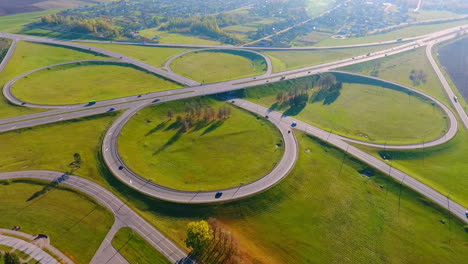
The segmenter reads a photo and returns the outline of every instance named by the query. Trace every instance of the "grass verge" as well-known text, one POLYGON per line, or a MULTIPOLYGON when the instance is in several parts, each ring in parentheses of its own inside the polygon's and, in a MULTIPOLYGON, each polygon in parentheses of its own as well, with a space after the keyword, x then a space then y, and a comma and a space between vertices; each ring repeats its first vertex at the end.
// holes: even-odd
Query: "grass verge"
POLYGON ((3 181, 0 185, 0 195, 2 202, 0 209, 1 214, 0 225, 4 227, 21 226, 22 231, 31 234, 45 234, 49 236, 52 244, 60 250, 76 263, 89 263, 112 224, 114 219, 110 212, 90 198, 76 191, 62 187, 57 187, 38 197, 34 196, 43 189, 47 183, 29 180, 20 181, 3 181))
POLYGON ((119 251, 126 260, 131 263, 148 264, 170 264, 171 262, 164 257, 161 253, 154 248, 143 238, 138 234, 131 229, 127 227, 119 230, 112 241, 112 244, 115 249, 119 251))
POLYGON ((205 51, 189 53, 178 58, 172 62, 171 68, 177 73, 181 75, 200 82, 205 83, 219 82, 234 79, 263 74, 268 69, 264 58, 256 54, 244 51, 224 50, 216 51, 205 51))
POLYGON ((12 88, 13 94, 18 98, 24 101, 33 103, 54 105, 84 103, 93 100, 105 100, 134 95, 174 89, 182 87, 181 85, 165 79, 154 74, 125 64, 102 62, 87 62, 83 63, 70 64, 46 69, 32 74, 18 81, 12 88))
POLYGON ((146 108, 137 113, 126 125, 122 131, 119 141, 119 151, 127 165, 138 174, 158 184, 174 189, 195 191, 202 190, 213 190, 234 187, 254 181, 268 174, 280 160, 283 153, 282 138, 280 134, 272 124, 263 118, 255 116, 238 108, 228 106, 228 103, 207 98, 171 102, 146 108), (215 118, 211 121, 206 121, 201 117, 193 122, 193 126, 187 132, 182 132, 182 121, 177 120, 175 116, 184 116, 186 107, 196 103, 205 108, 213 107, 215 114, 223 107, 227 106, 233 111, 228 119, 215 118), (174 116, 171 120, 166 114, 170 110, 174 111, 174 116))

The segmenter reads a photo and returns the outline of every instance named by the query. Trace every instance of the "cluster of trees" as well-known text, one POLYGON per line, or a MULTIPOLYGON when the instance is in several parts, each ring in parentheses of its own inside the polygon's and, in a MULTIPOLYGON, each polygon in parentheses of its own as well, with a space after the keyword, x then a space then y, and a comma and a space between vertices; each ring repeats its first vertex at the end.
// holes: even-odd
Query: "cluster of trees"
POLYGON ((175 18, 171 19, 165 24, 161 25, 160 30, 166 30, 172 32, 185 32, 190 33, 195 35, 199 35, 209 37, 220 41, 226 43, 235 45, 240 42, 237 38, 227 33, 221 29, 215 16, 195 16, 188 18, 175 18))
POLYGON ((211 218, 206 221, 190 222, 187 227, 187 237, 185 241, 187 247, 193 249, 189 255, 199 263, 222 264, 228 264, 241 263, 240 245, 235 237, 217 220, 213 218, 211 218))
POLYGON ((8 51, 9 47, 11 43, 11 41, 6 39, 0 39, 0 62, 2 61, 8 51))
POLYGON ((294 89, 287 92, 281 92, 277 94, 276 99, 278 104, 282 105, 286 105, 292 107, 300 106, 304 106, 309 100, 309 95, 306 89, 294 89))
POLYGON ((410 73, 409 79, 412 81, 415 86, 422 84, 420 83, 425 83, 427 80, 427 75, 423 70, 415 71, 417 70, 412 70, 410 73))
MULTIPOLYGON (((208 123, 215 121, 223 121, 227 119, 231 116, 231 108, 227 105, 220 107, 217 112, 214 107, 202 105, 200 102, 192 102, 185 105, 184 115, 177 115, 175 120, 181 124, 182 133, 187 131, 201 121, 208 123)), ((167 113, 167 117, 171 120, 175 117, 175 111, 172 109, 168 109, 167 113)))
POLYGON ((40 24, 50 27, 57 27, 63 30, 84 34, 94 34, 98 36, 109 38, 115 38, 120 36, 120 31, 114 26, 110 23, 104 20, 100 19, 87 19, 71 16, 64 16, 57 14, 49 14, 41 17, 40 24))
POLYGON ((22 264, 22 262, 18 256, 19 255, 17 255, 13 253, 6 252, 6 253, 2 255, 0 251, 0 262, 4 263, 5 264, 22 264), (2 261, 3 259, 3 262, 2 261))

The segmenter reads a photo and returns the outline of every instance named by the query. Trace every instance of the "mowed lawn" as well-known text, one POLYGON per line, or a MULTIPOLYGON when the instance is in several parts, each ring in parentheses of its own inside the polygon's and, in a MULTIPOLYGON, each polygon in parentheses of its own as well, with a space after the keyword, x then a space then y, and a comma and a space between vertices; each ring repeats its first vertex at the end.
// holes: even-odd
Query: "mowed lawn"
POLYGON ((372 61, 361 63, 340 68, 340 70, 375 76, 387 80, 403 84, 422 91, 434 97, 450 106, 449 101, 439 80, 426 56, 426 52, 425 48, 418 48, 420 49, 413 50, 372 61), (425 82, 415 83, 410 79, 411 71, 413 70, 418 71, 422 70, 427 76, 425 82))
MULTIPOLYGON (((105 57, 96 54, 83 51, 75 50, 63 47, 43 44, 39 44, 20 41, 14 53, 12 58, 3 72, 0 72, 0 84, 3 88, 3 85, 12 79, 22 74, 35 69, 49 65, 76 60, 99 59, 104 59, 105 57)), ((44 111, 44 109, 33 109, 22 107, 14 106, 8 103, 4 97, 2 96, 0 100, 0 118, 5 118, 9 117, 29 114, 44 111)))
POLYGON ((298 132, 297 136, 300 146, 299 159, 293 172, 279 185, 261 195, 217 209, 217 217, 227 224, 249 254, 257 257, 258 262, 251 261, 246 263, 463 263, 468 253, 468 238, 463 228, 463 223, 442 211, 428 200, 377 172, 370 179, 358 172, 368 167, 336 149, 298 132), (439 220, 444 220, 447 224, 442 224, 439 220))
POLYGON ((72 153, 79 152, 83 160, 82 167, 74 173, 96 181, 127 201, 129 205, 183 248, 187 222, 212 217, 218 218, 236 236, 243 248, 248 263, 380 263, 384 261, 390 263, 463 263, 467 253, 467 236, 462 229, 463 225, 408 188, 402 187, 378 173, 369 179, 360 175, 358 171, 367 167, 361 163, 344 156, 342 152, 301 134, 297 135, 300 146, 299 160, 293 172, 278 185, 267 191, 254 197, 234 203, 212 206, 177 205, 156 200, 141 195, 118 181, 103 168, 99 153, 101 137, 115 117, 101 116, 93 119, 42 126, 15 133, 0 134, 0 143, 4 157, 0 159, 4 162, 1 171, 11 171, 25 169, 42 169, 67 170, 69 163, 73 161, 72 153), (438 220, 446 220, 446 225, 442 224, 438 220), (401 189, 401 203, 398 198, 401 189), (43 155, 48 148, 47 155, 43 155))
POLYGON ((394 47, 396 45, 383 45, 385 46, 380 46, 356 48, 335 49, 313 50, 287 50, 267 51, 263 51, 263 53, 271 58, 273 65, 273 71, 278 72, 310 66, 316 65, 343 59, 349 58, 360 55, 365 55, 370 52, 374 52, 394 47))
POLYGON ((288 107, 276 107, 276 95, 280 92, 287 92, 302 85, 297 82, 287 81, 276 84, 267 85, 246 89, 246 99, 284 113, 328 131, 355 139, 377 143, 400 144, 407 144, 433 140, 443 135, 448 126, 445 114, 438 106, 433 106, 431 101, 425 100, 415 96, 411 96, 404 92, 382 87, 377 84, 349 83, 343 83, 343 87, 338 95, 328 102, 326 98, 322 99, 316 87, 309 92, 310 96, 309 103, 302 109, 295 110, 288 107))
POLYGON ((6 181, 0 182, 0 197, 1 201, 0 208, 0 227, 9 229, 15 226, 21 226, 21 231, 32 235, 45 234, 50 237, 51 244, 61 251, 76 263, 89 263, 114 221, 113 215, 105 208, 85 195, 70 189, 61 187, 53 189, 33 199, 33 195, 42 190, 49 182, 22 181, 6 181))
POLYGON ((93 100, 104 100, 147 93, 174 89, 183 87, 176 83, 162 78, 152 73, 132 67, 126 64, 94 62, 84 63, 70 64, 46 69, 32 74, 18 81, 12 88, 13 94, 18 98, 24 101, 33 103, 54 105, 67 104, 84 103, 93 100))
POLYGON ((186 104, 197 101, 206 106, 211 106, 217 111, 221 107, 229 104, 211 99, 194 99, 189 100, 167 103, 146 108, 135 115, 124 128, 119 139, 119 150, 126 164, 135 172, 143 177, 156 183, 170 188, 195 191, 202 190, 212 190, 233 187, 248 183, 267 175, 279 161, 283 153, 283 148, 276 145, 282 143, 282 138, 280 134, 272 124, 263 118, 259 118, 249 113, 230 105, 233 114, 226 120, 215 120, 208 123, 200 121, 195 126, 185 133, 180 133, 178 123, 175 119, 169 120, 166 114, 170 108, 178 115, 182 115, 186 104))
POLYGON ((134 58, 144 62, 153 66, 163 68, 166 62, 172 57, 180 53, 187 51, 192 49, 184 48, 160 47, 136 45, 113 44, 93 43, 80 43, 90 46, 92 46, 112 51, 134 58))
POLYGON ((200 82, 205 83, 219 82, 234 79, 258 75, 265 73, 267 69, 265 60, 260 56, 252 53, 240 51, 204 51, 200 52, 193 52, 182 56, 173 61, 171 68, 177 73, 181 75, 200 82))
POLYGON ((468 170, 468 164, 464 158, 468 155, 468 133, 464 130, 460 130, 455 138, 449 142, 443 145, 419 150, 397 151, 388 151, 365 147, 361 148, 365 150, 376 157, 381 158, 381 154, 386 154, 391 157, 389 162, 395 167, 404 171, 421 181, 468 208, 468 182, 466 174, 468 170))
POLYGON ((126 227, 119 230, 112 241, 113 247, 120 252, 125 259, 131 263, 146 264, 170 264, 171 262, 163 255, 153 247, 137 233, 130 228, 126 227))

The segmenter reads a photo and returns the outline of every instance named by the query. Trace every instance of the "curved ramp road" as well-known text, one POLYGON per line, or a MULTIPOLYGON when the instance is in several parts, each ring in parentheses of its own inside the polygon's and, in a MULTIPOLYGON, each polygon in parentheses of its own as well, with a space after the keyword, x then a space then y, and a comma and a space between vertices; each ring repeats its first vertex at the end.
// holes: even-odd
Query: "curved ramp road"
POLYGON ((391 149, 407 150, 412 149, 419 149, 424 148, 431 147, 443 144, 449 141, 455 137, 458 131, 458 122, 456 117, 450 109, 441 102, 435 98, 427 94, 420 91, 404 85, 394 82, 375 77, 372 77, 360 74, 346 72, 340 71, 329 71, 332 72, 367 78, 377 80, 381 82, 390 84, 401 87, 407 90, 417 94, 430 100, 440 107, 444 111, 448 118, 449 123, 449 127, 444 134, 440 138, 427 142, 420 143, 416 144, 398 145, 391 145, 375 143, 368 142, 349 138, 337 135, 335 136, 345 141, 378 148, 391 149))
POLYGON ((28 107, 43 108, 66 108, 80 106, 83 104, 69 105, 51 105, 37 104, 29 103, 25 102, 18 98, 12 93, 11 89, 16 82, 34 73, 50 68, 67 65, 72 64, 91 62, 104 62, 111 63, 130 64, 125 62, 121 62, 117 60, 108 60, 103 59, 99 60, 81 60, 62 63, 50 65, 39 68, 33 70, 18 76, 4 85, 3 90, 3 94, 6 99, 10 102, 17 105, 22 106, 28 107))
POLYGON ((458 100, 456 101, 455 102, 456 95, 452 89, 451 88, 444 75, 440 69, 438 65, 434 59, 432 53, 432 51, 434 43, 430 43, 426 48, 426 55, 430 62, 433 68, 442 84, 443 88, 452 104, 457 112, 466 129, 468 129, 468 116, 463 107, 459 104, 458 100))
POLYGON ((118 140, 120 133, 124 126, 131 118, 135 114, 145 106, 132 109, 126 112, 111 126, 103 140, 102 151, 105 163, 115 176, 123 182, 133 188, 147 195, 163 200, 179 203, 208 203, 232 201, 251 196, 264 191, 274 186, 287 176, 290 171, 294 166, 297 159, 297 143, 293 133, 288 132, 289 127, 280 122, 280 118, 269 118, 270 121, 278 128, 282 135, 284 144, 284 154, 281 160, 272 171, 265 176, 253 182, 243 185, 231 188, 220 190, 192 192, 194 191, 182 191, 168 188, 157 184, 140 176, 127 167, 120 156, 118 149, 118 140), (215 196, 218 191, 223 191, 222 197, 216 198, 215 196))
MULTIPOLYGON (((135 189, 162 199, 186 203, 204 203, 234 200, 252 195, 273 186, 286 176, 297 158, 297 147, 293 133, 289 133, 291 122, 297 122, 296 128, 319 138, 339 148, 412 188, 435 202, 466 222, 465 208, 429 187, 382 161, 346 143, 351 140, 333 134, 292 118, 240 99, 235 99, 234 103, 243 108, 256 113, 270 116, 270 120, 278 127, 283 135, 286 147, 284 155, 279 165, 268 175, 253 183, 226 190, 220 199, 214 198, 215 192, 205 192, 191 193, 168 189, 143 179, 126 168, 120 159, 116 144, 119 132, 127 121, 140 109, 153 103, 156 97, 162 102, 220 93, 256 86, 267 83, 316 74, 336 68, 372 60, 407 51, 422 46, 431 45, 438 41, 442 41, 454 38, 459 30, 468 27, 468 25, 437 32, 419 37, 415 41, 393 48, 366 55, 274 74, 260 78, 253 77, 200 86, 198 82, 186 78, 160 69, 120 54, 84 45, 37 37, 0 33, 0 37, 12 38, 14 42, 5 59, 0 66, 0 72, 11 57, 17 40, 21 40, 60 45, 98 52, 121 60, 170 79, 193 87, 120 98, 98 102, 94 106, 74 105, 45 112, 0 120, 0 132, 55 122, 108 112, 110 106, 120 110, 129 109, 113 125, 106 135, 102 149, 105 160, 111 170, 120 179, 135 189)), ((172 261, 177 261, 186 257, 185 253, 181 250, 106 189, 94 183, 75 176, 67 176, 63 184, 80 190, 93 197, 114 212, 116 221, 106 242, 102 244, 92 263, 104 263, 110 260, 115 263, 124 262, 111 248, 109 240, 121 226, 130 226, 172 261)), ((29 171, 24 172, 0 173, 0 179, 31 178, 46 180, 54 180, 64 175, 62 173, 47 171, 29 171)), ((403 149, 425 147, 442 143, 454 135, 456 123, 450 110, 444 108, 449 116, 451 126, 445 138, 441 138, 432 142, 395 147, 403 149)), ((419 92, 421 96, 431 97, 419 92)))
POLYGON ((186 85, 195 85, 194 81, 187 78, 169 73, 161 69, 124 55, 114 52, 99 48, 89 46, 77 43, 63 41, 45 38, 32 36, 20 35, 8 33, 0 33, 0 37, 18 40, 50 44, 68 47, 78 48, 77 49, 99 53, 111 57, 115 58, 120 59, 125 62, 132 64, 138 67, 154 73, 164 77, 186 85))
MULTIPOLYGON (((24 171, 20 172, 16 172, 0 173, 0 180, 17 179, 34 179, 46 181, 57 181, 66 186, 80 191, 93 198, 108 209, 114 214, 117 227, 130 227, 149 242, 154 247, 167 257, 173 263, 185 259, 188 255, 155 228, 135 212, 122 201, 109 191, 101 186, 93 182, 80 177, 53 171, 24 171)), ((93 260, 96 264, 106 263, 108 260, 104 259, 96 260, 96 256, 93 260)), ((101 247, 99 251, 103 250, 101 247)))
POLYGON ((263 53, 251 50, 246 49, 234 48, 230 47, 232 48, 208 48, 193 50, 188 51, 180 53, 175 56, 172 57, 166 62, 164 67, 170 72, 176 74, 171 67, 171 65, 173 61, 187 54, 195 52, 212 51, 224 51, 222 50, 231 51, 239 51, 248 52, 261 56, 264 60, 267 66, 267 69, 265 73, 261 75, 258 75, 258 77, 266 77, 272 74, 273 69, 272 62, 269 56, 264 55, 263 53))
MULTIPOLYGON (((23 232, 0 228, 0 234, 7 234, 16 237, 20 237, 25 239, 29 241, 32 241, 36 236, 31 235, 23 232)), ((53 254, 60 260, 65 263, 72 264, 73 264, 73 261, 72 261, 65 255, 57 249, 51 245, 50 244, 45 246, 46 249, 53 254)))
POLYGON ((334 146, 353 156, 386 174, 398 181, 430 199, 443 208, 448 210, 464 222, 468 224, 468 218, 464 215, 467 209, 440 193, 408 175, 375 157, 343 141, 341 137, 327 131, 323 130, 301 121, 288 116, 284 116, 280 113, 244 100, 238 99, 234 99, 236 104, 247 110, 255 112, 259 114, 267 115, 271 118, 279 119, 286 125, 290 125, 295 121, 297 125, 294 129, 300 130, 334 146))
POLYGON ((33 244, 21 239, 9 236, 1 235, 0 233, 0 245, 3 245, 14 248, 16 250, 22 251, 30 256, 35 260, 42 264, 61 264, 46 252, 40 248, 33 244))

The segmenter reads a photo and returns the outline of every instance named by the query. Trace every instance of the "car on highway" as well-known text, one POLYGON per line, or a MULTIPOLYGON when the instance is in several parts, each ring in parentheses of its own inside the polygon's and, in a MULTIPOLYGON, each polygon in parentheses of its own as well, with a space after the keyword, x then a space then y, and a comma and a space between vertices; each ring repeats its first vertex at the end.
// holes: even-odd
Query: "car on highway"
POLYGON ((158 98, 155 99, 151 102, 155 103, 160 101, 160 99, 158 98))
POLYGON ((223 193, 224 192, 219 191, 217 193, 216 191, 215 198, 217 199, 221 197, 223 193))
POLYGON ((296 122, 292 122, 291 127, 296 127, 297 125, 297 123, 296 122))
POLYGON ((269 119, 269 116, 267 115, 264 117, 267 119, 269 119))
POLYGON ((468 211, 467 212, 466 210, 465 215, 468 219, 468 211))
POLYGON ((286 78, 287 77, 283 76, 279 79, 281 80, 285 80, 286 78))
POLYGON ((112 107, 110 108, 109 108, 108 112, 111 112, 116 110, 116 108, 112 107))
POLYGON ((117 168, 120 170, 121 170, 125 167, 122 165, 121 165, 117 168))
POLYGON ((90 106, 96 104, 96 101, 89 101, 87 105, 90 106))
POLYGON ((458 101, 458 97, 456 96, 454 96, 453 99, 456 104, 458 101))

